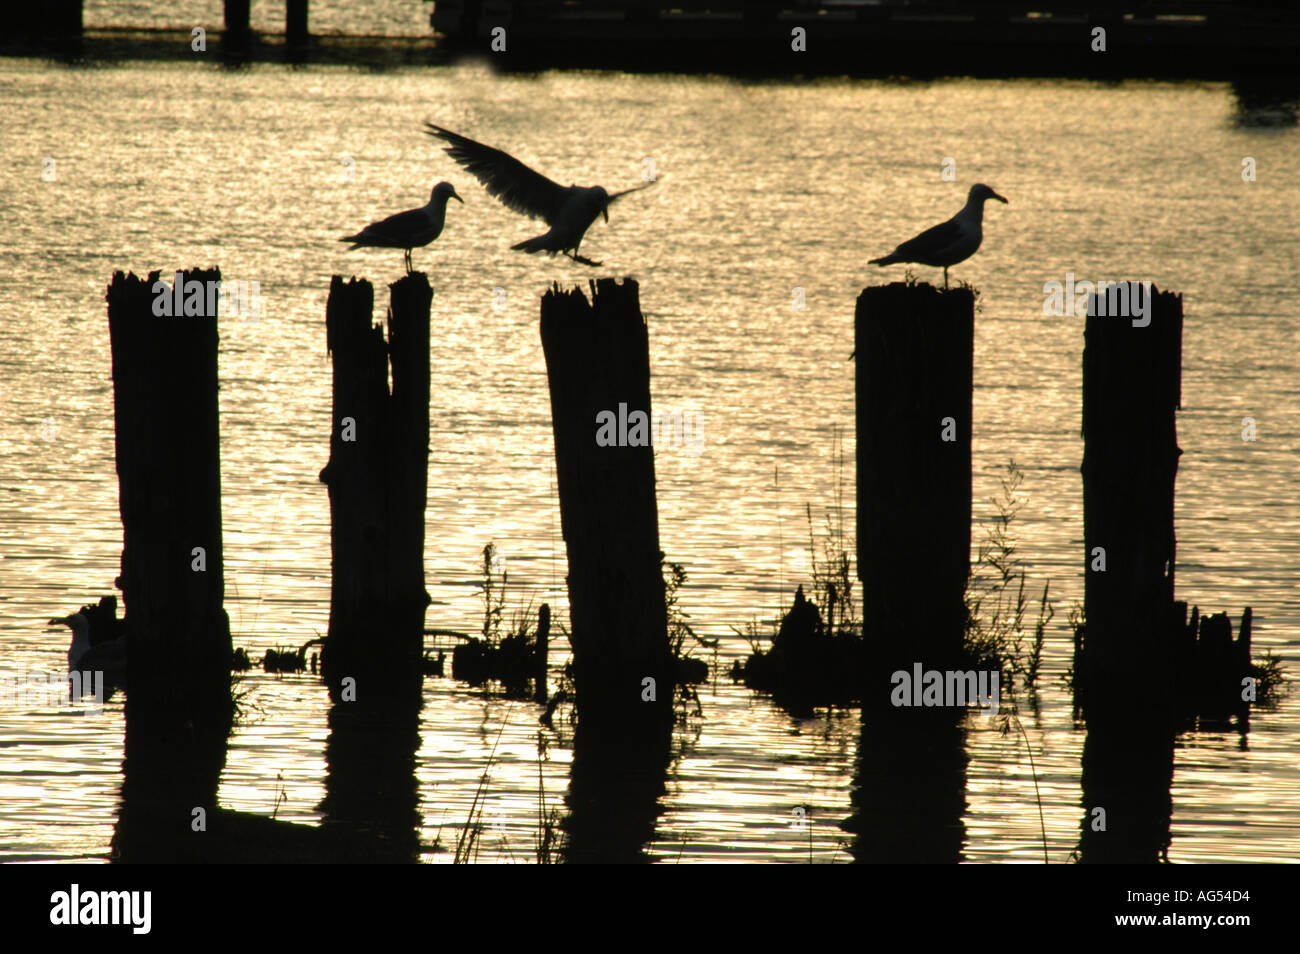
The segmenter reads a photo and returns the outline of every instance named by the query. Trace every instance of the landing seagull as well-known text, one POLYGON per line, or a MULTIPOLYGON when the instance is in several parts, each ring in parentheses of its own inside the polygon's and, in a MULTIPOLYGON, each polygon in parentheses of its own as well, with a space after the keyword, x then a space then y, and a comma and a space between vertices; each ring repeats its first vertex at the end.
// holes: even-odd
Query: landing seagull
POLYGON ((424 247, 439 237, 444 227, 446 206, 449 199, 454 198, 463 203, 451 183, 444 181, 434 186, 429 203, 424 207, 401 212, 369 225, 355 235, 343 237, 339 241, 354 242, 349 251, 364 247, 401 248, 405 250, 405 263, 408 274, 412 269, 411 250, 416 247, 424 247))
POLYGON ((946 222, 929 229, 912 239, 899 245, 894 251, 884 257, 873 259, 868 263, 883 266, 899 262, 920 264, 944 268, 945 290, 948 286, 948 267, 964 261, 977 251, 982 241, 982 219, 984 202, 991 198, 1007 204, 1007 200, 983 183, 971 186, 966 204, 955 216, 946 222))
POLYGON ((611 194, 601 187, 561 186, 502 151, 482 144, 430 123, 426 123, 426 133, 449 143, 445 152, 482 182, 488 192, 514 211, 545 222, 550 227, 547 233, 513 245, 512 249, 532 253, 543 251, 551 253, 562 252, 582 264, 597 266, 601 264, 578 254, 578 249, 586 231, 600 214, 608 222, 608 206, 620 197, 647 187, 650 183, 611 194))

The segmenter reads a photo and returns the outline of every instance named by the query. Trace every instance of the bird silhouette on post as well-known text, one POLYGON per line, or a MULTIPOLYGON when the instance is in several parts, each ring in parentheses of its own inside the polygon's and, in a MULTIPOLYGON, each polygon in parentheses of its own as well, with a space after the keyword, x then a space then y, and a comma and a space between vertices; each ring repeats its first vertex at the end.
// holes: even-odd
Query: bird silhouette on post
POLYGON ((408 275, 412 270, 411 250, 416 247, 424 247, 439 237, 444 227, 447 201, 452 198, 464 203, 450 182, 442 181, 433 188, 429 203, 423 207, 397 213, 382 220, 373 223, 354 235, 342 237, 341 241, 354 243, 349 250, 365 247, 392 248, 403 248, 405 253, 405 264, 408 275))
POLYGON ((883 267, 895 263, 914 263, 944 268, 945 290, 948 286, 948 268, 971 257, 981 245, 983 208, 986 200, 994 199, 1007 204, 1008 200, 983 183, 971 186, 966 204, 953 218, 929 229, 901 244, 890 254, 868 261, 883 267))
POLYGON ((426 123, 426 133, 448 143, 446 151, 454 160, 482 182, 488 192, 513 211, 545 222, 550 227, 546 233, 513 245, 512 249, 532 253, 544 251, 553 254, 561 251, 577 262, 593 267, 602 264, 578 254, 578 250, 585 233, 599 215, 608 223, 608 206, 620 197, 648 187, 652 182, 611 194, 599 186, 583 187, 575 185, 564 187, 532 169, 503 151, 485 145, 430 123, 426 123))

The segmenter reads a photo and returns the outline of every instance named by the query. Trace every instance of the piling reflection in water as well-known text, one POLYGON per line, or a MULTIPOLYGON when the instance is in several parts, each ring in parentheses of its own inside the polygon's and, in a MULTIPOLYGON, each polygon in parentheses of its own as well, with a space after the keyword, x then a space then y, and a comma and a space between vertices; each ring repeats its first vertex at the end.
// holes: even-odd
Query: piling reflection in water
POLYGON ((1172 784, 1175 734, 1172 726, 1152 711, 1141 716, 1094 713, 1090 719, 1082 756, 1082 786, 1084 810, 1079 857, 1082 863, 1152 863, 1165 860, 1171 842, 1172 784))
POLYGON ((634 737, 594 726, 583 727, 580 722, 575 732, 569 789, 566 800, 570 812, 561 824, 566 835, 563 857, 566 863, 635 863, 651 861, 644 847, 654 836, 656 821, 663 810, 661 805, 672 742, 672 724, 647 726, 634 737))
POLYGON ((964 822, 967 754, 965 748, 964 709, 944 708, 898 709, 875 707, 862 710, 862 727, 851 795, 853 813, 841 826, 856 835, 849 849, 856 863, 960 863, 966 838, 964 822))
POLYGON ((414 759, 420 746, 419 713, 422 697, 418 684, 414 689, 367 701, 337 702, 331 708, 329 719, 331 732, 324 750, 327 764, 326 795, 320 805, 323 828, 342 826, 369 848, 371 861, 414 862, 419 860, 419 829, 422 824, 414 759))

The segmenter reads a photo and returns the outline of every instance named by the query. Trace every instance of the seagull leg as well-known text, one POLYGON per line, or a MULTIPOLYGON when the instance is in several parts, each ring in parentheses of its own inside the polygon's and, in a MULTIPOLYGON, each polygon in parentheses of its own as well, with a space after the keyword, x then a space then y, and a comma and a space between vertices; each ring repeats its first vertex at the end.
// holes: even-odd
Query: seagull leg
POLYGON ((407 274, 411 273, 413 269, 411 254, 411 249, 407 248, 404 252, 404 260, 407 274))
POLYGON ((945 290, 947 290, 949 286, 948 285, 948 269, 946 265, 944 268, 944 272, 945 290))

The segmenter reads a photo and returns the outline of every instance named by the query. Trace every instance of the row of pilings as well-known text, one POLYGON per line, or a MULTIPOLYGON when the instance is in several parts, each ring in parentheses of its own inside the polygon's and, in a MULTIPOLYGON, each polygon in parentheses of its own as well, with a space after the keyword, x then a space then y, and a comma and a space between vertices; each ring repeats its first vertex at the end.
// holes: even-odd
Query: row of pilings
MULTIPOLYGON (((160 282, 117 274, 109 290, 124 544, 122 582, 131 670, 123 812, 114 850, 123 859, 276 857, 416 859, 419 799, 413 777, 422 693, 423 559, 429 435, 431 288, 421 272, 393 284, 385 329, 374 322, 371 284, 334 278, 326 309, 326 346, 334 367, 330 459, 320 475, 331 501, 331 618, 321 662, 331 702, 324 824, 317 830, 220 810, 215 797, 231 723, 230 638, 223 597, 217 413, 216 316, 202 304, 185 318, 156 316, 160 282), (194 838, 216 826, 224 838, 194 838)), ((962 669, 970 548, 975 294, 898 282, 864 291, 857 307, 858 553, 868 650, 862 672, 863 735, 854 805, 855 855, 864 860, 901 860, 910 851, 939 862, 961 856, 965 761, 960 714, 888 705, 893 672, 962 669)), ((595 421, 623 406, 651 413, 649 342, 636 282, 604 279, 583 291, 553 288, 542 297, 540 331, 548 371, 569 598, 577 727, 566 827, 569 860, 636 860, 653 831, 671 747, 676 672, 669 644, 651 445, 599 446, 595 421)), ((1149 328, 1106 317, 1087 318, 1084 363, 1085 624, 1076 635, 1076 698, 1090 727, 1084 754, 1083 860, 1153 860, 1167 847, 1178 653, 1186 650, 1185 608, 1173 602, 1173 504, 1182 317, 1180 297, 1156 293, 1149 328)), ((179 273, 182 289, 220 280, 216 271, 179 273)))
MULTIPOLYGON (((385 329, 373 321, 374 293, 369 282, 333 279, 326 311, 326 348, 333 364, 331 454, 320 474, 330 500, 332 573, 329 629, 320 660, 331 703, 322 827, 294 825, 219 808, 217 792, 233 717, 230 628, 224 611, 217 397, 217 271, 178 272, 174 284, 117 273, 108 294, 124 541, 122 578, 130 677, 123 809, 114 841, 114 858, 125 861, 418 859, 420 819, 414 773, 422 692, 423 619, 428 602, 423 565, 429 436, 431 287, 422 273, 393 284, 385 329)), ((593 284, 592 297, 553 290, 543 299, 541 332, 552 388, 559 490, 567 555, 577 728, 565 856, 573 860, 635 860, 652 832, 672 738, 674 685, 657 523, 652 450, 648 447, 598 448, 593 438, 597 410, 630 406, 650 411, 648 337, 635 282, 593 284)), ((536 695, 545 701, 545 656, 538 660, 536 695)))
MULTIPOLYGON (((61 56, 76 58, 85 53, 84 0, 50 0, 40 4, 22 4, 6 16, 6 28, 12 39, 43 47, 61 56)), ((220 51, 227 64, 238 64, 247 60, 252 53, 256 38, 250 24, 251 0, 224 0, 220 51)), ((298 62, 308 58, 312 42, 308 26, 310 0, 284 0, 284 51, 289 61, 298 62)), ((194 32, 183 43, 187 51, 206 51, 207 37, 203 37, 202 46, 194 46, 199 42, 194 32)))
MULTIPOLYGON (((1085 592, 1082 623, 1076 627, 1073 681, 1076 708, 1088 726, 1082 763, 1083 812, 1077 856, 1083 862, 1152 862, 1164 858, 1169 847, 1174 738, 1202 717, 1235 716, 1239 732, 1248 728, 1249 707, 1242 686, 1251 681, 1250 608, 1245 609, 1236 641, 1226 614, 1202 619, 1174 597, 1174 490, 1179 454, 1175 416, 1181 402, 1182 297, 1143 283, 1125 283, 1126 300, 1148 311, 1141 321, 1114 312, 1115 295, 1093 295, 1084 327, 1082 410, 1085 592)), ((854 855, 863 860, 958 860, 964 799, 944 796, 959 790, 965 770, 960 731, 942 713, 884 705, 894 671, 962 669, 971 510, 971 414, 974 296, 970 291, 898 283, 864 290, 857 308, 858 550, 867 649, 862 700, 864 711, 854 816, 844 826, 858 833, 854 855), (910 763, 918 766, 897 780, 890 769, 910 763), (894 819, 886 834, 881 817, 894 819)))

